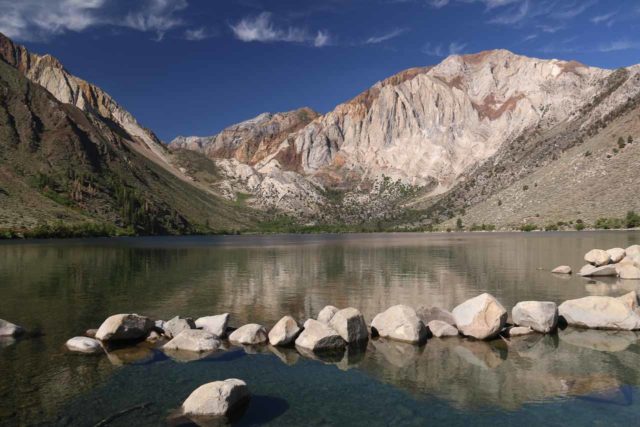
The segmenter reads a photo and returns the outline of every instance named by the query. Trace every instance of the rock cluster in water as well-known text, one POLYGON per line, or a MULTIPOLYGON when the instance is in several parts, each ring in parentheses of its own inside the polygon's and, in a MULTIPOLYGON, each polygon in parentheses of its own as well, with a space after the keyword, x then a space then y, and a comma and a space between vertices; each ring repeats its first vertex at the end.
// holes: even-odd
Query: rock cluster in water
MULTIPOLYGON (((585 254, 584 259, 587 263, 579 271, 579 275, 585 277, 600 277, 615 276, 625 280, 640 280, 640 245, 633 245, 625 249, 619 248, 614 248, 606 250, 598 249, 593 249, 585 254)), ((552 273, 563 274, 571 274, 572 270, 570 266, 559 266, 552 270, 552 273)))

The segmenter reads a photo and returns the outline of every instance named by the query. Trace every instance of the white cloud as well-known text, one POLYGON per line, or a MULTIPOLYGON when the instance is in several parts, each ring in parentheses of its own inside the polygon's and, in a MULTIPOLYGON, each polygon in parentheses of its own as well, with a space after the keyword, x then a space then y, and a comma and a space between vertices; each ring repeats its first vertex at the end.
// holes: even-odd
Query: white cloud
POLYGON ((326 46, 330 42, 331 38, 328 32, 323 30, 319 31, 314 35, 310 34, 306 29, 297 27, 280 28, 275 25, 272 19, 272 14, 268 12, 264 12, 256 16, 250 17, 245 17, 236 24, 230 26, 236 38, 244 42, 261 42, 265 43, 274 42, 283 42, 308 43, 316 47, 326 46))
POLYGON ((367 39, 363 44, 376 44, 384 42, 397 37, 408 31, 406 28, 399 28, 391 31, 387 33, 377 36, 373 36, 367 39))
POLYGON ((184 32, 184 39, 191 41, 200 41, 215 36, 212 32, 203 27, 198 27, 200 28, 186 29, 184 32))
POLYGON ((166 32, 185 24, 176 14, 188 6, 187 0, 143 0, 139 1, 103 0, 0 0, 0 32, 16 40, 41 41, 69 31, 78 32, 97 26, 110 26, 125 27, 145 32, 154 32, 156 39, 161 40, 166 32), (114 9, 124 9, 124 12, 116 13, 114 9), (110 7, 117 4, 125 7, 116 8, 110 7))
POLYGON ((607 25, 611 25, 615 20, 615 18, 618 13, 619 12, 616 11, 612 12, 600 15, 594 16, 590 21, 595 24, 599 24, 603 23, 607 25))
POLYGON ((422 52, 430 56, 439 57, 443 57, 449 55, 457 55, 463 53, 466 47, 467 47, 467 43, 462 43, 453 41, 447 46, 443 46, 442 44, 438 44, 426 43, 422 50, 422 52))
POLYGON ((596 51, 601 52, 609 52, 629 50, 635 50, 640 49, 640 41, 634 41, 625 39, 615 41, 601 44, 596 48, 596 51))

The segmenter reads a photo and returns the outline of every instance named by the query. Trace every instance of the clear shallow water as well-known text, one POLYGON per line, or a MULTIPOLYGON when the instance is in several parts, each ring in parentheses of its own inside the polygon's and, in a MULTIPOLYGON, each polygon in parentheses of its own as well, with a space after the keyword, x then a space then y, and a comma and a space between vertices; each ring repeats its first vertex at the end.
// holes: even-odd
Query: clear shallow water
POLYGON ((519 301, 533 299, 557 301, 589 295, 620 295, 638 287, 633 281, 589 281, 582 278, 553 276, 547 271, 560 263, 580 268, 584 252, 594 247, 606 248, 640 243, 640 233, 626 232, 574 233, 402 234, 315 236, 107 239, 0 243, 0 315, 42 335, 0 343, 0 425, 93 425, 116 412, 149 402, 148 406, 115 419, 110 425, 162 425, 193 389, 206 382, 232 377, 244 378, 255 396, 239 425, 496 425, 631 425, 637 423, 640 407, 636 399, 640 390, 640 336, 633 333, 613 333, 568 329, 555 336, 532 336, 488 343, 460 339, 430 340, 424 348, 380 340, 371 341, 365 353, 349 353, 331 360, 311 360, 291 351, 275 351, 269 347, 233 348, 196 361, 174 360, 156 349, 143 347, 96 357, 72 354, 64 349, 64 342, 117 312, 136 312, 164 320, 179 315, 196 317, 230 311, 234 327, 250 321, 270 326, 286 313, 302 320, 315 316, 325 304, 358 307, 368 320, 392 304, 435 305, 450 309, 466 299, 488 290, 509 309, 519 301))

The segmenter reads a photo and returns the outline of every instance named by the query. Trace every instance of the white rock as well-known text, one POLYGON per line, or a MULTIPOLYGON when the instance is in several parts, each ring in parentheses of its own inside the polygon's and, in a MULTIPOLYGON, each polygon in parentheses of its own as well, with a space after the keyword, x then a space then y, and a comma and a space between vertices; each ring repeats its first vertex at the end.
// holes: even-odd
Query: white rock
POLYGON ((464 335, 473 337, 477 339, 486 339, 491 338, 497 335, 505 325, 508 315, 506 310, 491 294, 485 293, 468 300, 454 308, 452 313, 455 319, 458 330, 464 335))
POLYGON ((99 328, 96 334, 96 339, 103 341, 109 341, 132 340, 141 339, 147 336, 154 326, 154 322, 149 318, 135 314, 116 314, 106 319, 99 328))
POLYGON ((452 314, 448 311, 438 307, 429 307, 423 306, 416 309, 416 314, 425 325, 434 320, 438 320, 446 323, 450 325, 455 326, 455 320, 452 314))
POLYGON ((617 298, 604 296, 591 296, 583 298, 565 301, 559 307, 559 314, 565 318, 569 325, 591 328, 626 330, 633 330, 640 329, 640 315, 636 314, 629 306, 626 302, 617 298))
POLYGON ((570 274, 572 273, 572 269, 570 266, 566 266, 562 265, 564 266, 559 266, 553 269, 552 272, 552 273, 561 274, 570 274))
POLYGON ((185 330, 194 329, 196 328, 195 322, 190 318, 182 318, 177 316, 164 323, 163 329, 165 334, 169 339, 175 337, 185 330))
POLYGON ((596 268, 596 267, 590 264, 585 264, 580 270, 578 274, 581 276, 586 277, 592 273, 596 268))
POLYGON ((22 327, 2 319, 0 319, 0 337, 14 337, 20 335, 24 333, 24 329, 22 327))
POLYGON ((554 302, 532 301, 524 301, 516 304, 512 311, 513 322, 517 325, 522 326, 529 327, 538 332, 544 333, 548 333, 556 329, 558 318, 558 311, 557 306, 554 302))
POLYGON ((70 338, 66 343, 68 349, 75 352, 90 353, 94 353, 103 351, 102 347, 99 341, 95 339, 87 337, 81 336, 70 338))
POLYGON ((295 346, 314 352, 319 352, 344 349, 346 343, 342 337, 333 329, 327 325, 317 320, 309 319, 304 323, 304 329, 295 341, 295 346))
POLYGON ((640 245, 631 245, 633 246, 629 246, 625 251, 627 256, 633 257, 634 256, 640 255, 640 245))
POLYGON ((637 291, 632 291, 628 293, 617 298, 621 301, 627 305, 630 309, 635 311, 638 307, 638 296, 636 292, 637 291))
POLYGON ((520 327, 513 327, 509 329, 509 336, 512 337, 527 335, 532 333, 535 331, 531 328, 518 326, 520 327))
POLYGON ((198 416, 227 416, 237 407, 247 402, 250 397, 250 393, 245 382, 238 379, 228 379, 223 381, 217 381, 202 385, 195 390, 191 394, 185 401, 182 406, 183 411, 185 415, 198 416))
POLYGON ((229 312, 219 315, 209 316, 198 318, 195 322, 195 326, 208 332, 219 337, 223 337, 225 336, 230 316, 229 312))
POLYGON ((426 325, 419 319, 415 311, 410 307, 403 305, 396 305, 377 315, 373 320, 371 325, 379 335, 379 336, 405 342, 414 343, 421 343, 426 339, 427 335, 426 325))
POLYGON ((432 335, 439 338, 443 337, 447 337, 458 336, 458 332, 457 328, 443 321, 439 320, 431 320, 427 325, 428 329, 431 331, 432 335))
POLYGON ((272 346, 285 346, 293 343, 300 333, 301 329, 296 320, 290 316, 285 316, 279 320, 269 332, 268 336, 269 342, 272 346))
POLYGON ((319 313, 317 319, 318 321, 328 325, 332 318, 339 310, 338 308, 334 306, 328 305, 323 308, 319 313))
POLYGON ((625 257, 626 253, 624 249, 620 248, 613 248, 606 251, 609 256, 612 263, 617 263, 619 262, 625 257))
POLYGON ((585 261, 597 267, 605 265, 610 262, 610 256, 606 251, 598 249, 593 249, 587 253, 584 257, 585 261))
POLYGON ((164 349, 169 350, 177 350, 195 352, 203 352, 214 351, 220 347, 221 341, 214 335, 204 330, 192 329, 185 329, 163 346, 164 349))
POLYGON ((584 277, 598 277, 617 276, 618 274, 616 267, 616 265, 605 265, 600 267, 594 267, 590 269, 583 267, 584 273, 581 269, 580 275, 584 277))
POLYGON ((360 311, 354 308, 346 308, 336 312, 329 322, 329 326, 333 329, 338 332, 341 337, 348 343, 352 343, 361 342, 367 340, 369 336, 368 329, 364 318, 360 311))
POLYGON ((251 345, 265 343, 268 339, 268 335, 266 329, 262 325, 256 324, 248 324, 239 328, 229 335, 229 340, 232 342, 247 345, 251 345))
POLYGON ((640 280, 640 269, 633 264, 625 263, 621 263, 616 266, 617 273, 621 279, 636 280, 640 280))

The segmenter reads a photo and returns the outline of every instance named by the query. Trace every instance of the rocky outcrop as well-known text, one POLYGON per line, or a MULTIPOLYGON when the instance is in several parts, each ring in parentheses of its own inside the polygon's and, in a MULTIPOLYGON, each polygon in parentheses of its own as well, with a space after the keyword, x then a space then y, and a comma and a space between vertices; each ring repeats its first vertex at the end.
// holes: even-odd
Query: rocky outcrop
POLYGON ((452 312, 455 319, 458 330, 464 335, 472 337, 481 340, 495 337, 503 328, 507 319, 507 311, 492 295, 485 293, 466 301, 455 308, 452 312))
POLYGON ((103 341, 122 341, 142 339, 147 336, 154 326, 154 322, 149 318, 135 314, 119 314, 108 317, 100 326, 96 334, 96 339, 103 341))
POLYGON ((285 316, 279 320, 269 332, 268 336, 269 342, 272 346, 284 346, 293 344, 302 330, 295 319, 290 316, 285 316))
POLYGON ((171 350, 195 352, 208 352, 216 350, 220 347, 221 341, 214 335, 204 330, 192 329, 184 329, 162 347, 166 350, 171 350))
POLYGON ((617 298, 604 296, 591 296, 583 298, 565 301, 559 307, 559 314, 571 325, 589 328, 602 329, 629 330, 636 330, 640 329, 640 316, 624 301, 617 298))
POLYGON ((225 313, 219 315, 209 316, 198 318, 195 322, 195 327, 206 331, 216 336, 221 337, 225 336, 228 325, 230 314, 229 313, 225 313))
POLYGON ((68 340, 65 345, 71 351, 85 353, 97 353, 103 351, 102 347, 99 341, 95 339, 87 337, 80 336, 78 337, 74 337, 68 340))
POLYGON ((413 309, 404 305, 396 305, 377 315, 373 320, 371 325, 373 332, 381 337, 416 344, 424 343, 427 337, 427 330, 425 325, 418 317, 413 309))
POLYGON ((329 352, 344 349, 346 343, 337 331, 336 331, 324 323, 313 319, 309 319, 304 324, 304 329, 295 342, 296 347, 313 352, 329 352))
POLYGON ((528 327, 538 332, 547 333, 554 331, 557 325, 558 319, 558 311, 557 306, 554 302, 532 301, 524 301, 516 304, 512 311, 512 315, 513 321, 516 325, 528 327))
POLYGON ((245 382, 238 379, 228 379, 223 381, 217 381, 202 385, 192 392, 182 405, 182 409, 185 415, 194 416, 228 416, 239 407, 247 403, 250 398, 250 392, 245 382))
POLYGON ((237 329, 229 335, 229 340, 232 342, 245 345, 252 345, 265 343, 268 339, 268 335, 266 329, 262 325, 256 324, 247 324, 237 329))
POLYGON ((369 336, 368 328, 363 315, 356 308, 345 308, 335 313, 329 322, 329 326, 332 328, 349 344, 362 342, 367 340, 369 336))

